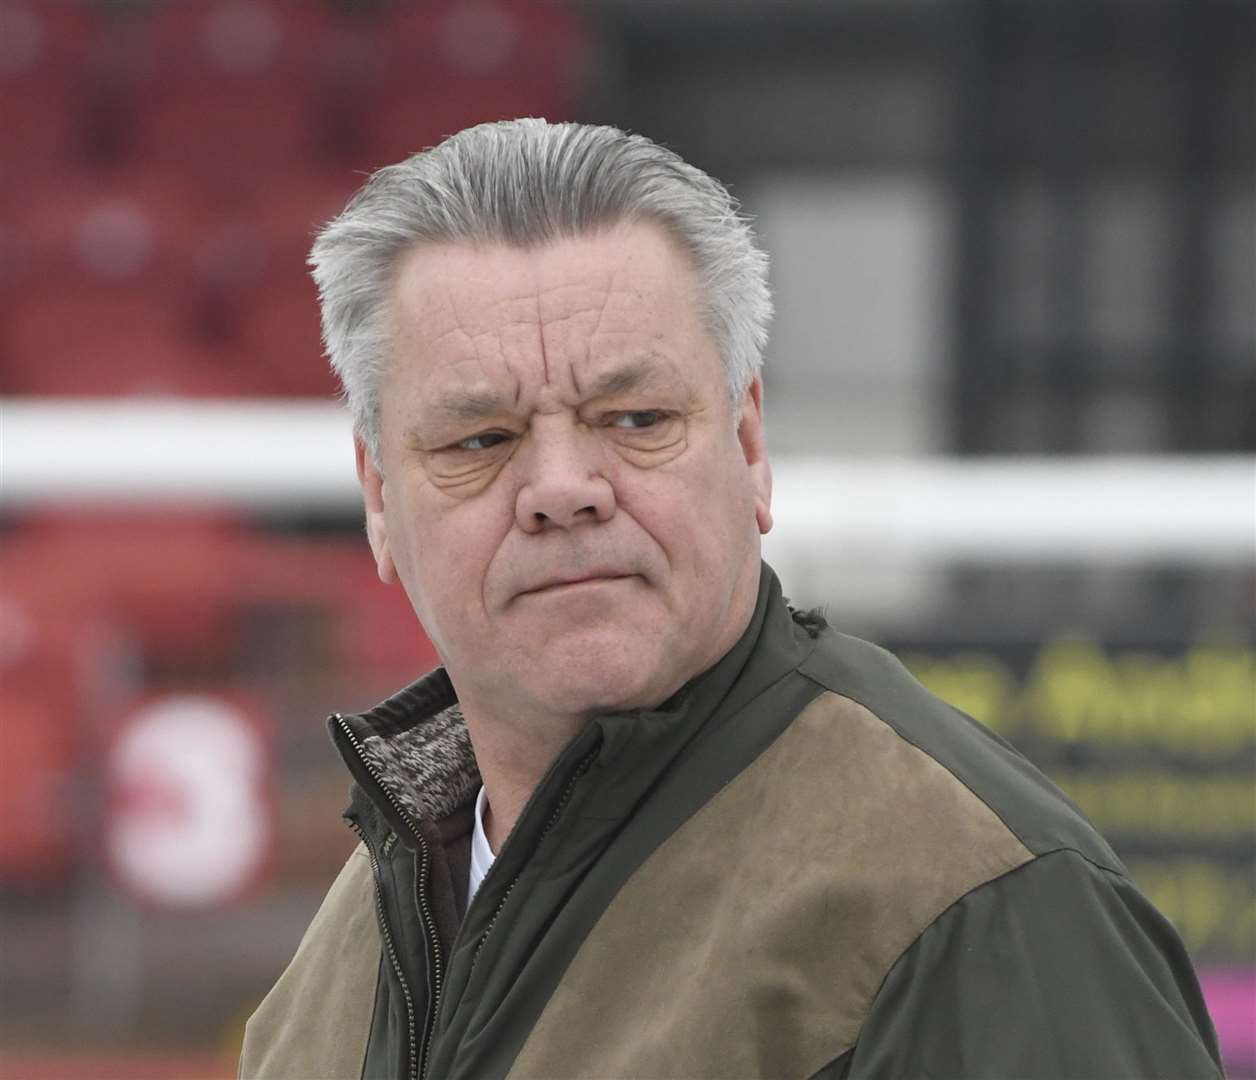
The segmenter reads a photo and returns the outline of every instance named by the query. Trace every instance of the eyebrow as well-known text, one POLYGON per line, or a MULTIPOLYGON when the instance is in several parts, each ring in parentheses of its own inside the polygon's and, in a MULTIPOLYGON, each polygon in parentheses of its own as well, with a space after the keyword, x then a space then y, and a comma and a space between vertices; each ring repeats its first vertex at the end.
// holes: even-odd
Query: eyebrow
POLYGON ((474 390, 460 389, 447 392, 433 401, 432 406, 433 411, 448 419, 458 421, 472 421, 509 410, 517 400, 517 391, 513 397, 495 390, 474 390))
MULTIPOLYGON (((431 400, 429 407, 438 425, 442 423, 463 424, 472 423, 510 411, 518 404, 518 391, 512 394, 490 389, 453 389, 431 400)), ((586 400, 610 396, 641 388, 657 380, 657 371, 651 363, 652 353, 634 357, 613 368, 601 372, 585 387, 576 386, 580 396, 586 400)), ((421 421, 408 428, 407 436, 410 441, 422 441, 431 424, 421 421)))
POLYGON ((611 369, 600 373, 592 380, 586 388, 578 388, 586 399, 610 396, 636 389, 657 379, 656 368, 650 363, 653 353, 634 357, 611 369))
POLYGON ((440 438, 442 429, 448 426, 458 426, 475 423, 486 417, 499 415, 509 410, 512 398, 495 390, 458 389, 446 392, 428 402, 424 410, 424 416, 407 426, 404 437, 406 443, 413 446, 421 446, 440 438))

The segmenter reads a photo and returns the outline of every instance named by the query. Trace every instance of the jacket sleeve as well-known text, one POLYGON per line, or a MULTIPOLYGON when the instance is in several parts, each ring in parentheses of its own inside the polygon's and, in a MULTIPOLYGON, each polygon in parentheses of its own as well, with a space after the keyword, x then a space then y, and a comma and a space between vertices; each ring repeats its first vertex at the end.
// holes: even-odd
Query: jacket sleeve
POLYGON ((907 1080, 911 1078, 982 1080, 1119 1080, 1214 1080, 1222 1075, 1215 1033, 1189 960, 1175 931, 1127 878, 1097 866, 1075 852, 1057 850, 968 893, 934 921, 894 965, 874 999, 844 1074, 855 1080, 907 1080))

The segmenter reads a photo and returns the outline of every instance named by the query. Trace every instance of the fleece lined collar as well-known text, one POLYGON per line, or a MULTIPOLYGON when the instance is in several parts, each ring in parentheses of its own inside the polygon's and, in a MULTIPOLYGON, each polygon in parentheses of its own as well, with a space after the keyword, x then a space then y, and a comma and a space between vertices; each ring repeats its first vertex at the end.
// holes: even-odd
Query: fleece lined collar
POLYGON ((438 668, 361 715, 335 714, 328 720, 332 737, 348 768, 396 830, 402 824, 401 833, 414 832, 419 822, 444 820, 473 798, 481 782, 464 718, 445 668, 438 668))

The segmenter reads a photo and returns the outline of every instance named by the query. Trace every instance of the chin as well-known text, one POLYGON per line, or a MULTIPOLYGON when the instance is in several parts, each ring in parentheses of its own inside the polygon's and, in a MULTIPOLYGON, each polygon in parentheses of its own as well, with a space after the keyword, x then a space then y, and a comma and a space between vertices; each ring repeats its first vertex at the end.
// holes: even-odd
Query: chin
POLYGON ((658 696, 655 690, 661 659, 654 648, 641 648, 645 641, 638 634, 632 642, 625 642, 620 635, 596 635, 591 638, 581 635, 578 639, 551 641, 544 657, 528 672, 536 680, 539 676, 545 680, 538 687, 538 696, 549 699, 554 710, 570 714, 614 711, 656 705, 668 695, 658 696))

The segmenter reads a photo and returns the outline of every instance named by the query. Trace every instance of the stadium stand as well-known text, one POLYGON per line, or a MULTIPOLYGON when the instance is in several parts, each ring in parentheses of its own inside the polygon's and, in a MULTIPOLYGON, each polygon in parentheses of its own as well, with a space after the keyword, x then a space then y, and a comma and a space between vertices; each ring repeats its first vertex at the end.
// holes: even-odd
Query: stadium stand
POLYGON ((256 392, 270 396, 307 396, 330 397, 338 393, 338 386, 328 364, 314 362, 322 352, 316 290, 311 281, 303 276, 283 275, 257 291, 240 310, 238 328, 241 351, 257 364, 256 392))
POLYGON ((74 0, 0 0, 0 126, 11 133, 0 181, 0 392, 21 395, 141 394, 327 396, 335 388, 321 361, 315 308, 304 261, 313 232, 340 209, 365 172, 470 123, 516 114, 570 115, 584 52, 580 26, 569 10, 530 0, 342 5, 302 0, 182 0, 178 3, 91 4, 74 0))
POLYGON ((262 4, 248 0, 185 0, 181 3, 152 5, 136 30, 141 44, 129 86, 134 152, 149 162, 160 162, 242 194, 268 178, 317 162, 328 149, 329 134, 320 119, 331 80, 336 39, 334 12, 328 7, 303 0, 262 4))
POLYGON ((0 159, 0 193, 39 180, 82 159, 90 143, 88 129, 92 99, 91 90, 101 36, 101 9, 91 4, 54 0, 34 3, 29 0, 0 0, 0 127, 4 143, 0 159))
POLYGON ((374 166, 397 160, 473 123, 523 115, 563 118, 573 111, 585 51, 578 23, 567 8, 524 0, 460 3, 453 0, 421 4, 397 4, 386 10, 378 23, 377 64, 363 115, 365 130, 363 156, 374 166))
POLYGON ((175 177, 138 166, 74 172, 65 181, 42 188, 19 206, 13 229, 17 259, 26 272, 9 275, 7 310, 0 326, 0 387, 5 393, 87 395, 130 393, 183 393, 201 395, 231 391, 231 381, 222 381, 223 357, 211 356, 196 335, 198 288, 194 273, 206 234, 205 207, 175 177))

